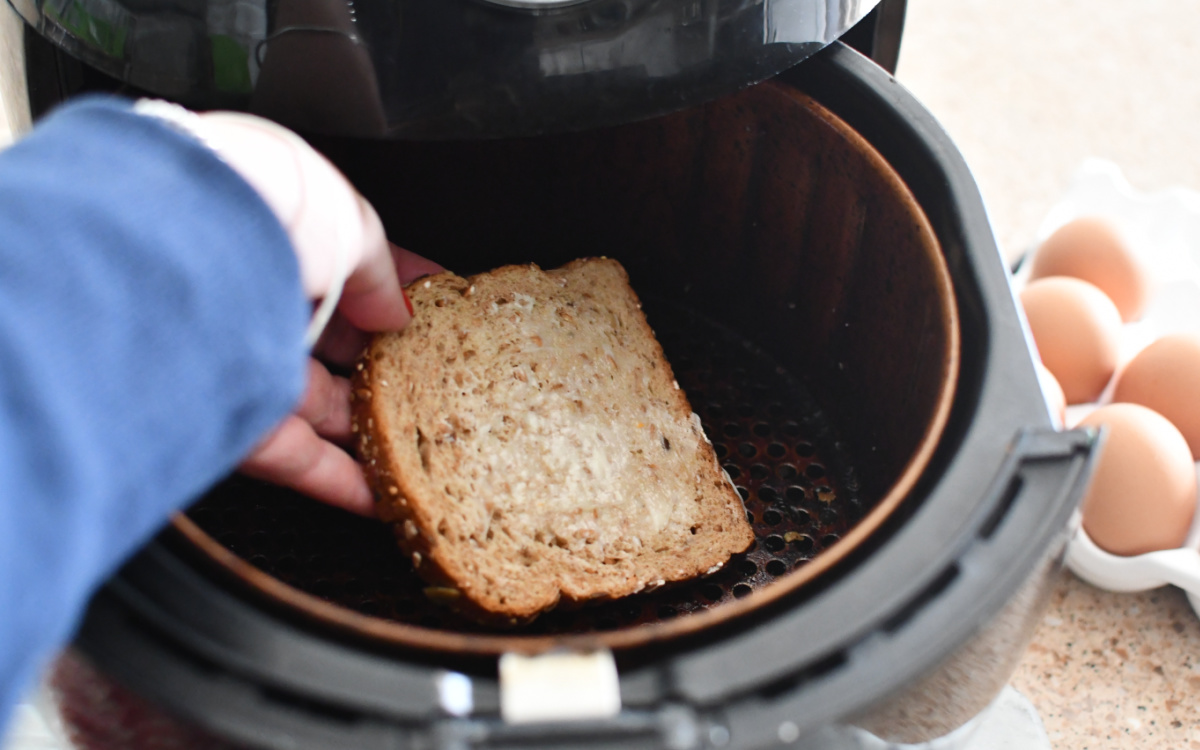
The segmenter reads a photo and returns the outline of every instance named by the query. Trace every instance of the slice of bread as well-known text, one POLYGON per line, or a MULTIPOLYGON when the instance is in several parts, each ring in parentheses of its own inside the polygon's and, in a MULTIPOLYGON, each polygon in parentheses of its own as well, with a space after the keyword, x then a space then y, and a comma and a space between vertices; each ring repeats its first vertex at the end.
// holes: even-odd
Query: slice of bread
POLYGON ((584 259, 548 273, 533 265, 505 267, 466 279, 447 272, 420 280, 407 289, 417 315, 403 332, 376 335, 355 372, 354 428, 366 474, 377 496, 379 517, 396 525, 397 538, 436 599, 482 621, 526 622, 564 599, 574 602, 620 597, 715 571, 754 540, 740 497, 725 474, 643 314, 622 265, 610 259, 584 259))

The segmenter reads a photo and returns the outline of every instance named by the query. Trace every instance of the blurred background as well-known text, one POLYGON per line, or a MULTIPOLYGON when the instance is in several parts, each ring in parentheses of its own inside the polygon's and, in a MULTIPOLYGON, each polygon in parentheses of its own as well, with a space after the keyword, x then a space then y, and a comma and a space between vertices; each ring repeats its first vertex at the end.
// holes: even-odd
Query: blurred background
MULTIPOLYGON (((1200 0, 909 0, 897 76, 947 129, 975 173, 1003 252, 1011 262, 1029 249, 1044 215, 1064 193, 1081 161, 1090 156, 1115 161, 1138 191, 1157 191, 1178 185, 1200 191, 1200 0)), ((1055 750, 1200 749, 1200 624, 1181 591, 1170 587, 1140 594, 1099 592, 1066 573, 1013 683, 1038 709, 1055 750)))
POLYGON ((1151 191, 1179 184, 1200 190, 1200 0, 909 0, 897 77, 944 125, 975 172, 1004 252, 1011 257, 1027 249, 1045 212, 1063 191, 1078 164, 1088 155, 1111 159, 1121 167, 1135 188, 1151 191))

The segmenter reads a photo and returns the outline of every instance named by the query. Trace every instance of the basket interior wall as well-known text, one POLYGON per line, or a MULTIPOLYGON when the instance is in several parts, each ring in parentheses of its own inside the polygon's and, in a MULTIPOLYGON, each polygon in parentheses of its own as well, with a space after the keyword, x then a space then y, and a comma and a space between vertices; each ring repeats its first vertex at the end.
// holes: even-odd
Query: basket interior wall
POLYGON ((736 330, 805 382, 852 456, 864 496, 877 499, 892 485, 920 442, 942 391, 942 364, 949 348, 935 257, 906 189, 870 148, 812 99, 771 81, 697 109, 646 122, 579 134, 499 141, 430 143, 324 140, 316 142, 377 207, 393 240, 464 275, 511 263, 535 262, 549 268, 588 254, 613 256, 626 265, 638 294, 676 302, 736 330))

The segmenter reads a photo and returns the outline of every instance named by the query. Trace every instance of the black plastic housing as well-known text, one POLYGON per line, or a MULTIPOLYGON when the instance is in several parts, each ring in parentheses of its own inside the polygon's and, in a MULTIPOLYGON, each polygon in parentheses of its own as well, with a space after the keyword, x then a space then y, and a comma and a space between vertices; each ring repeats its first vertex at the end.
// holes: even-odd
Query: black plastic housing
MULTIPOLYGON (((582 724, 507 726, 499 720, 494 660, 455 661, 389 650, 318 628, 232 592, 203 574, 166 538, 151 543, 95 597, 75 646, 107 675, 218 736, 250 745, 275 748, 664 747, 680 750, 704 747, 758 748, 816 740, 829 725, 852 722, 886 735, 877 719, 901 703, 914 710, 947 711, 941 726, 947 732, 982 708, 1006 681, 1039 610, 1043 588, 1057 569, 1096 446, 1091 432, 1054 432, 1038 386, 1021 320, 978 192, 963 159, 931 116, 885 71, 844 45, 836 44, 779 78, 816 98, 866 138, 902 176, 931 221, 952 275, 962 328, 962 366, 953 413, 935 459, 889 533, 873 540, 869 553, 838 569, 818 593, 691 642, 621 664, 622 714, 615 720, 582 724), (950 678, 946 665, 969 662, 984 640, 994 650, 998 641, 1010 658, 976 669, 968 684, 961 684, 962 705, 950 711, 922 687, 950 678), (436 682, 446 670, 460 670, 473 678, 475 711, 468 719, 449 716, 440 705, 436 682)), ((897 740, 931 739, 895 733, 897 740)))
MULTIPOLYGON (((879 0, 592 0, 534 8, 512 7, 512 0, 278 0, 260 3, 230 0, 8 0, 14 9, 41 35, 96 71, 136 90, 201 109, 221 108, 249 110, 298 130, 328 134, 419 139, 495 138, 572 131, 648 118, 689 107, 763 80, 815 53, 865 19, 879 0)), ((880 48, 885 65, 895 53, 904 4, 891 0, 886 16, 871 16, 854 41, 864 49, 880 48)))

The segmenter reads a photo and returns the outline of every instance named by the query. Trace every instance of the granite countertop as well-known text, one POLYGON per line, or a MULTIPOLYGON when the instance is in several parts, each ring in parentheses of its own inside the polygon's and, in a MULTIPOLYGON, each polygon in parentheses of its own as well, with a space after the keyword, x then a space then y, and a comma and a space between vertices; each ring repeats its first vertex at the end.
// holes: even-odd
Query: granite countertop
POLYGON ((1064 574, 1032 643, 1011 683, 1037 707, 1055 750, 1130 750, 1143 748, 1200 749, 1200 621, 1181 591, 1170 587, 1137 594, 1119 594, 1098 590, 1069 574, 1064 574))
MULTIPOLYGON (((1195 125, 1200 121, 1200 41, 1195 34, 1200 2, 1092 0, 1004 0, 910 0, 897 77, 937 117, 958 145, 976 175, 1004 254, 1012 261, 1029 247, 1045 213, 1064 192, 1074 171, 1087 156, 1103 157, 1118 164, 1138 190, 1155 190, 1177 185, 1200 189, 1200 146, 1195 125)), ((1200 621, 1179 589, 1168 588, 1137 594, 1116 594, 1098 590, 1065 573, 1033 642, 1011 683, 1037 707, 1055 750, 1200 749, 1200 621)))

